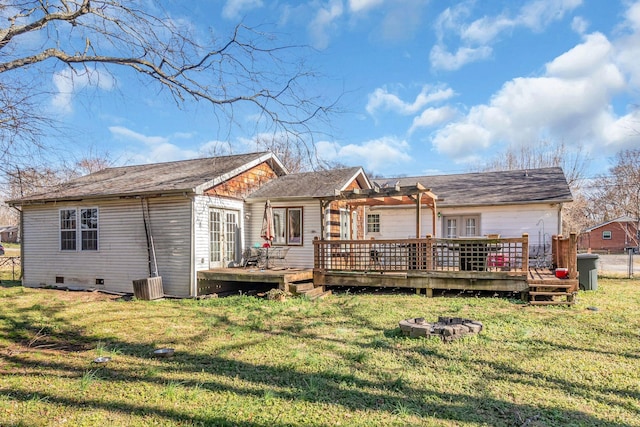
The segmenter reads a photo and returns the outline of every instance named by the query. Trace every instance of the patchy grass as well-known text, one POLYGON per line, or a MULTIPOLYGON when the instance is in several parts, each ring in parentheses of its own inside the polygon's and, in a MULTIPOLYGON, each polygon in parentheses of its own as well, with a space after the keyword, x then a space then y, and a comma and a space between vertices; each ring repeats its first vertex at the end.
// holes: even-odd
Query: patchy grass
POLYGON ((598 291, 581 292, 576 307, 535 307, 522 305, 519 301, 499 298, 429 298, 413 295, 341 294, 316 302, 292 298, 280 302, 244 296, 205 300, 127 301, 103 294, 28 289, 3 283, 0 287, 0 425, 67 425, 290 426, 367 426, 371 425, 496 426, 640 426, 640 280, 600 279, 598 291), (415 316, 435 321, 439 315, 460 316, 482 321, 486 328, 480 335, 447 344, 431 339, 411 339, 401 336, 397 321, 415 316), (152 351, 163 346, 176 349, 174 358, 153 358, 152 351), (92 362, 99 356, 112 358, 106 365, 92 362))
POLYGON ((0 280, 19 280, 21 276, 21 271, 20 260, 15 258, 20 256, 20 244, 12 243, 3 243, 5 250, 5 254, 0 257, 0 280))

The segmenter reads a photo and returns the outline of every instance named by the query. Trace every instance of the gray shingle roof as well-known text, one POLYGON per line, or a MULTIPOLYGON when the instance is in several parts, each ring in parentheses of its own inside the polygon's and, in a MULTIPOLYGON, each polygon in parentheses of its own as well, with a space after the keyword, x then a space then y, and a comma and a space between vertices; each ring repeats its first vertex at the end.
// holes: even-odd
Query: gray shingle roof
POLYGON ((615 218, 598 224, 585 229, 584 232, 589 232, 601 227, 614 223, 633 223, 637 224, 639 220, 636 220, 633 218, 629 216, 620 216, 622 217, 615 218))
POLYGON ((272 153, 254 153, 151 164, 110 168, 66 182, 44 193, 28 196, 22 199, 10 202, 16 204, 52 200, 65 200, 83 198, 98 198, 108 196, 126 196, 165 193, 196 192, 199 186, 211 184, 217 184, 216 179, 243 170, 248 165, 256 164, 272 157, 272 153))
POLYGON ((538 203, 567 202, 572 201, 572 196, 564 174, 561 168, 557 167, 525 170, 471 173, 464 174, 394 178, 375 181, 381 185, 394 185, 399 181, 401 186, 414 184, 418 182, 430 189, 443 201, 438 202, 438 206, 463 206, 538 203))
POLYGON ((362 170, 359 166, 349 168, 309 172, 286 175, 267 183, 247 197, 247 200, 254 200, 286 198, 313 198, 333 195, 336 190, 343 190, 346 185, 362 170))

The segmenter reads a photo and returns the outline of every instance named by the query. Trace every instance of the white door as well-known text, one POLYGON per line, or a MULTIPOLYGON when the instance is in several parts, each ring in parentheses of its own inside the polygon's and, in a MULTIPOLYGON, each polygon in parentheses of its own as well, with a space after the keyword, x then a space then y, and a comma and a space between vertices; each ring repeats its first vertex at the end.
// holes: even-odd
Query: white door
POLYGON ((351 238, 350 215, 348 210, 344 209, 340 209, 340 240, 350 240, 351 238))
POLYGON ((237 261, 238 245, 238 219, 239 215, 238 211, 210 208, 209 222, 210 242, 210 257, 209 268, 214 269, 228 267, 233 262, 237 261))

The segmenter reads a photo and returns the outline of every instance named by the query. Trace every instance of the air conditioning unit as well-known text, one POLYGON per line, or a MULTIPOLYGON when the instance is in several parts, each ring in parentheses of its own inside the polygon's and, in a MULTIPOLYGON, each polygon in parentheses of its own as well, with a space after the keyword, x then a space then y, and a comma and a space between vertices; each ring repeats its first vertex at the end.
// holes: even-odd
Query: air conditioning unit
POLYGON ((164 296, 162 281, 162 277, 158 276, 159 277, 152 277, 133 281, 134 295, 137 299, 144 300, 153 300, 163 298, 164 296))

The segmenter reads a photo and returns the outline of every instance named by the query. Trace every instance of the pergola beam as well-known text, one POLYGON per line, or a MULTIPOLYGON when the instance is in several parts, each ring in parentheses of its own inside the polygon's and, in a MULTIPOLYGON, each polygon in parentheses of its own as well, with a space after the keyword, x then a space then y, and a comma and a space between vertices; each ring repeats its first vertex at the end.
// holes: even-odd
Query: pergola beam
POLYGON ((357 189, 346 191, 336 191, 334 195, 320 198, 322 214, 324 219, 324 208, 329 203, 333 201, 345 201, 352 208, 359 206, 389 206, 412 205, 416 205, 416 237, 419 238, 421 234, 421 225, 422 207, 423 205, 431 209, 433 222, 433 235, 436 236, 436 200, 442 201, 429 189, 418 183, 408 186, 400 186, 398 181, 394 186, 382 187, 374 183, 374 188, 368 189, 357 189))

